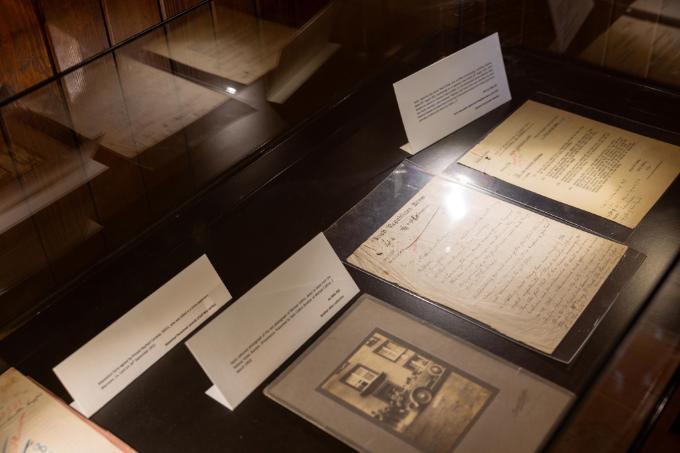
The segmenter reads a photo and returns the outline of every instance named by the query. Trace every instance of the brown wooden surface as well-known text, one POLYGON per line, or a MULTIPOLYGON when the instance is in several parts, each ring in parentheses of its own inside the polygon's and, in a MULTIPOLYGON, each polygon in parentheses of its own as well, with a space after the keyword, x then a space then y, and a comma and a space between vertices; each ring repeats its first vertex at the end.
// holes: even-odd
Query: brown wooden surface
POLYGON ((109 45, 99 0, 62 0, 58 2, 51 0, 37 0, 45 21, 45 28, 49 38, 52 53, 58 70, 64 70, 78 63, 87 58, 107 49, 109 45))
POLYGON ((174 16, 186 10, 187 9, 205 1, 206 0, 159 0, 163 19, 166 19, 174 16))
POLYGON ((212 3, 216 6, 222 6, 250 14, 256 15, 256 11, 255 6, 256 2, 252 0, 214 0, 212 3))
POLYGON ((158 0, 101 0, 104 11, 111 43, 115 44, 131 36, 155 25, 161 21, 158 0))
MULTIPOLYGON (((39 270, 48 267, 47 259, 33 223, 30 218, 0 232, 0 290, 12 288, 18 285, 39 270)), ((4 140, 0 137, 0 157, 2 161, 5 178, 0 179, 0 197, 9 196, 13 193, 20 192, 21 188, 17 169, 16 160, 17 150, 24 150, 16 146, 10 151, 4 140)), ((0 314, 5 315, 13 310, 7 306, 12 304, 0 304, 0 314)), ((3 209, 0 209, 0 216, 6 215, 3 209)))
POLYGON ((492 30, 499 33, 499 37, 502 42, 507 45, 512 45, 521 43, 522 39, 523 23, 522 17, 524 13, 525 6, 523 0, 512 3, 502 0, 487 0, 485 14, 486 12, 485 26, 488 30, 492 30))
POLYGON ((555 33, 547 4, 542 0, 524 0, 523 8, 522 37, 522 44, 527 48, 545 51, 555 39, 555 33))
POLYGON ((468 45, 475 41, 474 36, 477 36, 487 34, 491 31, 486 27, 487 15, 487 9, 486 4, 487 0, 479 0, 477 1, 464 3, 460 5, 460 24, 462 29, 465 33, 469 33, 472 37, 465 41, 465 44, 468 45))
POLYGON ((52 266, 53 274, 58 281, 64 281, 70 278, 87 266, 93 264, 106 250, 100 234, 101 226, 96 220, 96 215, 90 194, 87 186, 82 186, 35 214, 34 219, 48 258, 52 266))
MULTIPOLYGON (((263 18, 294 27, 300 27, 310 19, 328 4, 331 0, 257 0, 257 5, 260 13, 263 18)), ((401 7, 407 7, 412 5, 402 4, 401 7)), ((377 6, 379 2, 372 2, 377 6)), ((413 5, 418 5, 414 1, 413 5)))
POLYGON ((644 453, 675 452, 680 451, 680 388, 676 387, 672 395, 670 395, 665 407, 659 417, 648 438, 640 450, 644 453))
POLYGON ((27 0, 0 0, 0 63, 0 85, 4 85, 9 94, 19 92, 52 75, 52 70, 37 16, 31 1, 27 0))
POLYGON ((148 201, 146 197, 143 177, 141 168, 132 161, 124 158, 117 154, 101 147, 94 156, 95 160, 107 166, 108 170, 93 179, 90 184, 91 192, 101 223, 104 228, 103 233, 109 245, 114 248, 124 244, 150 224, 152 220, 148 201))
MULTIPOLYGON (((628 451, 654 410, 666 387, 680 363, 680 329, 678 322, 677 294, 680 287, 680 268, 677 264, 634 328, 626 337, 618 349, 616 354, 569 421, 567 426, 555 440, 550 449, 551 453, 567 453, 575 451, 594 451, 606 453, 623 453, 628 451)), ((677 450, 667 448, 664 436, 657 439, 651 439, 645 451, 668 452, 677 450)))

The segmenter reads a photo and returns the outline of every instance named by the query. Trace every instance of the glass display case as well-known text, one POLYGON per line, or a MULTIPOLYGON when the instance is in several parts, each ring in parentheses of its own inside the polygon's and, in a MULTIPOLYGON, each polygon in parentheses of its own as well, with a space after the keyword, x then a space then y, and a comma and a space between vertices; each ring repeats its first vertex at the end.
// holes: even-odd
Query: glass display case
MULTIPOLYGON (((541 444, 548 451, 619 451, 669 448, 658 436, 664 409, 673 411, 680 350, 679 274, 680 226, 680 183, 675 180, 637 226, 631 228, 461 166, 458 160, 529 99, 680 147, 680 2, 673 0, 318 0, 244 1, 217 0, 198 3, 178 15, 75 64, 62 52, 57 74, 22 91, 0 90, 0 359, 39 382, 67 403, 72 400, 51 369, 204 253, 236 300, 319 232, 325 231, 342 260, 398 209, 409 183, 399 169, 416 167, 429 175, 451 179, 466 177, 484 193, 626 247, 632 252, 581 344, 570 348, 567 360, 559 360, 497 335, 465 316, 424 301, 405 289, 348 264, 349 271, 361 290, 523 371, 575 395, 567 411, 541 444), (512 100, 412 156, 401 148, 407 141, 392 84, 493 33, 499 34, 512 100), (366 212, 382 220, 344 233, 357 243, 347 250, 333 242, 331 227, 375 190, 390 192, 395 184, 390 205, 379 200, 366 212)), ((344 451, 350 447, 263 395, 262 390, 303 352, 302 348, 232 413, 203 394, 211 384, 184 345, 177 345, 91 418, 138 451, 270 451, 344 451)), ((88 47, 74 40, 73 49, 88 47)))

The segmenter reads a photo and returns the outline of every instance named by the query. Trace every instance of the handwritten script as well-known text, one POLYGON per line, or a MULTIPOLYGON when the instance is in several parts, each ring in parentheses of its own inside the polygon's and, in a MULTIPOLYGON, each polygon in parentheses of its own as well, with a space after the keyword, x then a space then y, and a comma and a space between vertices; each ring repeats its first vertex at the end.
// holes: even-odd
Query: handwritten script
POLYGON ((440 179, 433 179, 349 257, 349 262, 380 277, 481 322, 509 337, 546 353, 552 353, 571 328, 625 252, 624 246, 544 217, 506 202, 440 179))

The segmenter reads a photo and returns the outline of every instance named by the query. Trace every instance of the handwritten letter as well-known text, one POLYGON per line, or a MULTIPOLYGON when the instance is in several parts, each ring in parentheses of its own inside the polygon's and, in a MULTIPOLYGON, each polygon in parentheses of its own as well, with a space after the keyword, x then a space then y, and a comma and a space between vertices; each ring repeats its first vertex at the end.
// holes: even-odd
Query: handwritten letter
POLYGON ((14 369, 10 369, 0 376, 0 445, 3 453, 58 453, 62 452, 81 453, 97 452, 108 453, 134 451, 109 433, 102 430, 87 420, 80 417, 60 401, 14 369))
POLYGON ((624 246, 552 220, 503 201, 440 179, 433 179, 349 257, 349 262, 380 277, 481 322, 509 337, 546 353, 552 353, 586 307, 626 250, 624 246))

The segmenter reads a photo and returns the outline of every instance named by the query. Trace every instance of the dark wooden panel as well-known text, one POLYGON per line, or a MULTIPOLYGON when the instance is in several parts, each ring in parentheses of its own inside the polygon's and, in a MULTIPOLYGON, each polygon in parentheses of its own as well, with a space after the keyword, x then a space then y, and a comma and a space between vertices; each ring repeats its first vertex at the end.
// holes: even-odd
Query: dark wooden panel
POLYGON ((206 0, 160 0, 161 11, 164 19, 174 16, 184 11, 189 8, 205 1, 206 0))
POLYGON ((547 50, 556 37, 551 16, 546 2, 539 0, 525 0, 523 15, 523 29, 522 44, 527 48, 545 51, 547 50))
POLYGON ((118 247, 133 238, 145 228, 149 226, 152 219, 145 193, 144 182, 140 168, 131 161, 123 158, 117 154, 101 147, 95 155, 95 160, 108 166, 108 170, 91 181, 90 185, 93 198, 104 229, 103 233, 112 248, 118 247))
POLYGON ((213 0, 213 5, 222 6, 250 14, 255 15, 256 11, 255 7, 256 3, 256 0, 213 0))
POLYGON ((40 29, 40 25, 35 11, 31 1, 25 0, 0 0, 0 63, 0 85, 4 85, 4 96, 0 93, 0 99, 12 93, 18 92, 52 75, 52 71, 47 50, 40 29))
POLYGON ((522 16, 524 8, 524 1, 509 2, 506 0, 487 0, 486 4, 484 24, 485 24, 485 34, 498 32, 500 41, 505 45, 518 44, 522 42, 522 16))
POLYGON ((61 71, 70 67, 95 54, 107 49, 109 44, 104 21, 99 0, 37 0, 45 21, 45 25, 57 69, 61 71))
POLYGON ((161 19, 157 0, 102 0, 102 5, 104 9, 110 40, 113 45, 160 22, 161 19))
POLYGON ((102 233, 102 226, 97 222, 91 195, 87 187, 83 185, 35 214, 34 218, 36 226, 52 269, 52 274, 58 282, 64 282, 103 257, 108 252, 102 233))
MULTIPOLYGON (((257 0, 257 4, 261 17, 270 20, 294 27, 299 27, 304 24, 328 4, 330 0, 257 0)), ((387 5, 379 2, 373 2, 373 6, 383 8, 387 5)), ((417 6, 416 1, 413 5, 403 5, 406 6, 417 6)))
POLYGON ((472 0, 461 4, 459 12, 460 16, 460 24, 464 34, 461 44, 468 45, 473 43, 478 40, 480 36, 486 33, 487 0, 472 0))
POLYGON ((26 220, 0 234, 0 288, 7 290, 18 285, 40 270, 45 269, 48 265, 48 260, 34 224, 31 220, 26 220))
POLYGON ((46 298, 46 294, 48 294, 56 288, 54 279, 51 274, 49 267, 46 267, 32 274, 15 286, 8 289, 0 295, 0 337, 5 335, 24 320, 29 319, 39 310, 40 302, 46 298))
MULTIPOLYGON (((63 282, 101 257, 105 252, 101 230, 101 221, 97 214, 89 185, 89 172, 106 170, 95 167, 91 161, 90 150, 80 146, 72 132, 63 133, 64 128, 68 131, 71 121, 66 100, 62 95, 63 91, 58 84, 54 83, 46 86, 3 109, 3 116, 11 145, 37 157, 40 164, 22 176, 22 188, 27 205, 53 276, 57 282, 63 282)), ((68 82, 63 86, 68 89, 68 82)))

